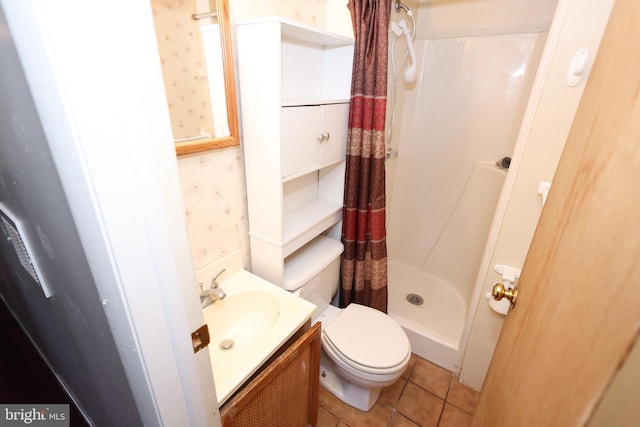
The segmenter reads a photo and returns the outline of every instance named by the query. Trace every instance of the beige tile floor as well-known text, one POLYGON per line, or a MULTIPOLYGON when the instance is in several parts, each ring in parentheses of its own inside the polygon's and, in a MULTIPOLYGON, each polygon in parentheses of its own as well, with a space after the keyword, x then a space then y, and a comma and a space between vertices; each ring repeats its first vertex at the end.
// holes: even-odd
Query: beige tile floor
POLYGON ((444 427, 457 427, 468 426, 479 396, 478 392, 460 383, 452 373, 413 354, 409 365, 399 380, 392 385, 382 390, 379 400, 369 412, 364 412, 345 404, 320 386, 320 402, 317 427, 374 427, 378 426, 399 427, 433 426, 444 427))

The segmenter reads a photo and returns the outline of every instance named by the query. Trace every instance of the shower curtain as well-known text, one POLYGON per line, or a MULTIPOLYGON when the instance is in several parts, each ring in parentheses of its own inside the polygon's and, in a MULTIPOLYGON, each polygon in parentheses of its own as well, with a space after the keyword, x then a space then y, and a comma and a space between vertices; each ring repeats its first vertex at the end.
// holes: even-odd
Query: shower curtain
POLYGON ((388 50, 388 30, 392 0, 350 0, 348 4, 352 19, 355 38, 355 42, 346 162, 342 239, 345 248, 342 256, 341 271, 340 305, 344 307, 353 302, 369 306, 387 313, 387 258, 385 216, 385 134, 388 50))

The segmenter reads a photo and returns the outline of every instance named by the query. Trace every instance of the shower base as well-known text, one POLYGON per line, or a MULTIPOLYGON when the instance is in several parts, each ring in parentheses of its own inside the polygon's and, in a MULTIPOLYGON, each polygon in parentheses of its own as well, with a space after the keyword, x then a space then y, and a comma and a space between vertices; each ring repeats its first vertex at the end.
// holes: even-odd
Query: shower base
POLYGON ((464 300, 454 286, 439 278, 414 268, 391 260, 388 269, 388 314, 402 326, 410 340, 413 353, 455 373, 459 373, 462 356, 460 349, 460 342, 464 328, 467 306, 464 300), (410 303, 407 299, 407 294, 417 294, 423 298, 423 303, 418 305, 410 303))

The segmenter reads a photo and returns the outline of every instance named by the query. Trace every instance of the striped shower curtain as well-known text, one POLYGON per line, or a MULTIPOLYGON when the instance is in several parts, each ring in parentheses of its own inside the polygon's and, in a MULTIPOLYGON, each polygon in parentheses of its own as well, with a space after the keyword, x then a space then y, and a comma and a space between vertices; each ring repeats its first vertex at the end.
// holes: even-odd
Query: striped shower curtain
POLYGON ((353 302, 369 306, 387 313, 387 258, 385 216, 386 199, 385 194, 385 132, 388 52, 388 30, 392 0, 350 0, 348 4, 352 19, 355 38, 355 43, 346 163, 342 239, 345 248, 341 264, 340 306, 344 307, 353 302))

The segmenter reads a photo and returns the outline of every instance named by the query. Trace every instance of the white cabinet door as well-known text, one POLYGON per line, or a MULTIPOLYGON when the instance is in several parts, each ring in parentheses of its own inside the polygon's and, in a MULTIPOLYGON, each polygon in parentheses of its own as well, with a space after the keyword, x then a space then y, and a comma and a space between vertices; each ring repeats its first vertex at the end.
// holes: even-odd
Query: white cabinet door
POLYGON ((283 178, 294 174, 310 172, 326 164, 345 156, 346 150, 349 103, 341 103, 312 106, 298 106, 282 107, 281 112, 281 162, 281 172, 283 178))
POLYGON ((322 106, 322 115, 321 134, 326 137, 321 143, 320 164, 321 166, 345 156, 347 139, 349 111, 349 103, 343 103, 341 104, 330 104, 322 106))
POLYGON ((297 106, 293 107, 282 107, 281 112, 281 173, 283 177, 317 168, 320 156, 320 144, 318 139, 321 119, 321 110, 319 106, 297 106))

